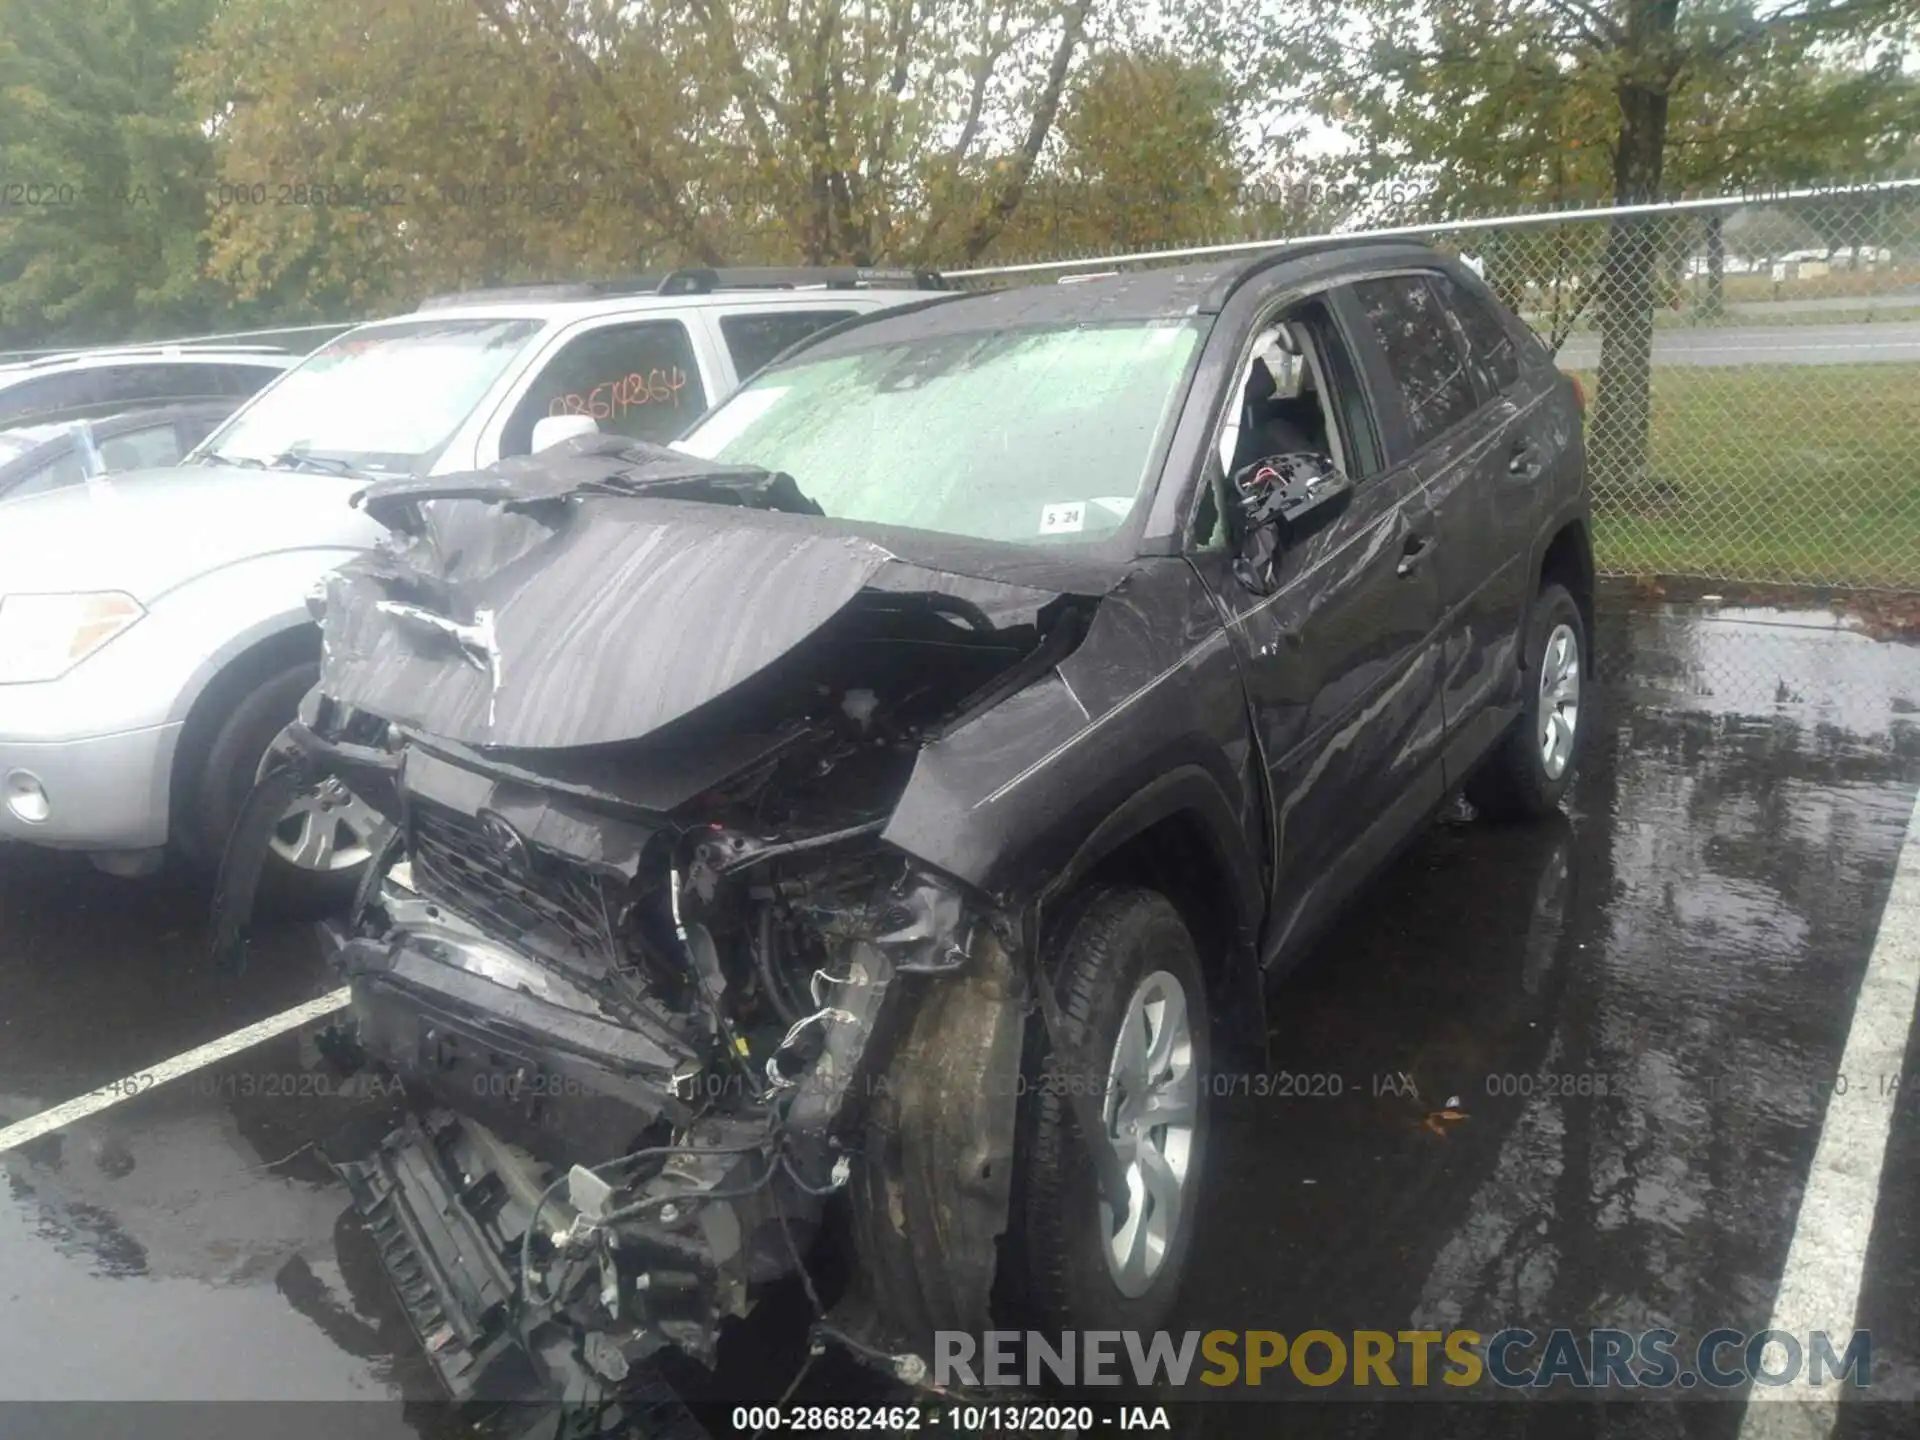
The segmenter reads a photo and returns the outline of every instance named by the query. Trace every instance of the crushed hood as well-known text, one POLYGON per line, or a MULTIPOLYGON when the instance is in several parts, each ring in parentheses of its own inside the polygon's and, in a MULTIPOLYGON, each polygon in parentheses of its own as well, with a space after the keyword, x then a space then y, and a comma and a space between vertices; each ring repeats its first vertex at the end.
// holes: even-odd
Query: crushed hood
POLYGON ((698 468, 677 452, 640 446, 624 452, 565 450, 554 459, 434 482, 374 487, 361 503, 396 529, 391 540, 336 572, 329 584, 322 679, 325 694, 411 728, 473 746, 534 750, 632 741, 676 721, 770 667, 853 605, 907 596, 945 596, 959 626, 1030 624, 1041 607, 1064 594, 1102 595, 1121 578, 1115 568, 1063 566, 1018 547, 939 546, 939 536, 908 541, 917 554, 840 522, 812 515, 642 494, 578 493, 556 477, 618 466, 626 476, 654 465, 683 475, 698 468))

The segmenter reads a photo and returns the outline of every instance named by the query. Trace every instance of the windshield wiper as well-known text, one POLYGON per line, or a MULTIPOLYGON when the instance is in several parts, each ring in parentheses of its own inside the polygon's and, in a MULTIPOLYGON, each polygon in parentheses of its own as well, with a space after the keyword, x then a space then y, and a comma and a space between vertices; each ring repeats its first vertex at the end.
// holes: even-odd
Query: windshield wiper
POLYGON ((199 463, 210 465, 218 465, 239 468, 263 470, 267 468, 266 463, 254 457, 229 456, 210 451, 201 455, 199 463))
POLYGON ((577 454, 557 460, 535 456, 515 457, 487 471, 437 477, 382 478, 357 495, 353 502, 379 523, 410 534, 420 533, 422 503, 433 500, 475 500, 532 515, 554 514, 570 500, 580 496, 658 497, 824 517, 824 510, 801 491, 792 476, 760 467, 716 462, 642 442, 609 436, 601 439, 608 448, 601 454, 577 454))
POLYGON ((274 468, 293 468, 308 467, 328 474, 350 477, 362 476, 363 472, 349 462, 335 457, 321 456, 299 451, 288 451, 275 456, 269 464, 274 468))
POLYGON ((615 475, 579 485, 580 492, 656 497, 725 504, 823 517, 826 513, 819 504, 804 494, 793 477, 785 472, 737 466, 724 473, 665 476, 653 479, 642 476, 615 475))

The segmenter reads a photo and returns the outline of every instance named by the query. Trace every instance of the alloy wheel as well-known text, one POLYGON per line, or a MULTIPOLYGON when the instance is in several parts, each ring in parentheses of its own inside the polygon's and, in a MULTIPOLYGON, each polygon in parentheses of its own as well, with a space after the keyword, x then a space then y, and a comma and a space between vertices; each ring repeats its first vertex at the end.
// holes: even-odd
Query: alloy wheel
POLYGON ((289 864, 302 871, 329 872, 351 869, 371 859, 374 840, 384 824, 383 817, 351 792, 335 777, 329 777, 313 789, 296 794, 269 837, 270 850, 289 864))
POLYGON ((1540 663, 1538 717, 1542 764, 1548 780, 1557 780, 1565 771, 1573 753, 1580 708, 1581 676, 1579 640, 1572 626, 1561 622, 1550 632, 1540 663))
POLYGON ((1134 1299, 1150 1289, 1172 1247, 1187 1206, 1199 1095, 1192 1025, 1186 992, 1179 979, 1164 970, 1145 976, 1129 999, 1111 1055, 1105 1101, 1106 1130, 1121 1162, 1130 1200, 1125 1218, 1119 1220, 1104 1199, 1100 1204, 1105 1255, 1112 1279, 1123 1294, 1134 1299))

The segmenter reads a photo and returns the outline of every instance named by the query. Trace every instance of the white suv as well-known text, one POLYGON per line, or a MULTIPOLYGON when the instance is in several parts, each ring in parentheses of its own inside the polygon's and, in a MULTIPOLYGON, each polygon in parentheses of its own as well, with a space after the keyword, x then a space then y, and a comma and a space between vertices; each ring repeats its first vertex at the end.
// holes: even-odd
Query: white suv
MULTIPOLYGON (((325 345, 262 391, 173 469, 129 472, 0 506, 0 839, 85 851, 113 873, 148 873, 170 848, 202 867, 216 860, 261 758, 316 677, 319 639, 305 600, 323 575, 384 533, 347 502, 373 477, 458 474, 595 429, 665 444, 779 352, 825 326, 873 310, 931 299, 939 278, 903 272, 685 270, 634 281, 520 287, 431 300, 408 316, 359 326, 325 345)), ((343 793, 302 798, 277 828, 262 893, 298 908, 329 902, 350 886, 367 857, 374 821, 343 793)))

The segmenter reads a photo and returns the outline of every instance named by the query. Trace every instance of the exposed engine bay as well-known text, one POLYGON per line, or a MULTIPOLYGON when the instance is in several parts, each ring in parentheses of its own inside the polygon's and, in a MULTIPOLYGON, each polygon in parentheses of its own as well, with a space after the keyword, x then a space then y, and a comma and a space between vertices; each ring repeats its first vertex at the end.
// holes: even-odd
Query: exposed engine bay
POLYGON ((1012 1165, 1014 1088, 1031 1007, 1018 914, 885 838, 927 745, 1051 670, 1082 638, 1094 599, 904 567, 876 544, 726 527, 713 504, 656 555, 655 578, 688 551, 782 554, 794 602, 753 641, 682 595, 675 624, 632 625, 629 659, 609 650, 609 619, 569 648, 514 643, 515 615, 543 614, 540 578, 570 573, 541 550, 601 543, 548 511, 413 494, 389 518, 398 542, 331 577, 322 681, 276 749, 229 848, 221 943, 234 945, 259 839, 295 788, 344 784, 392 824, 341 934, 336 960, 352 986, 352 1016, 326 1037, 331 1059, 400 1076, 411 1102, 405 1121, 367 1153, 335 1156, 439 1376, 457 1398, 512 1398, 532 1387, 580 1401, 621 1398, 662 1349, 710 1365, 724 1321, 750 1312, 763 1285, 797 1273, 823 1224, 849 1224, 863 1277, 832 1311, 806 1282, 822 1331, 909 1381, 933 1325, 984 1321, 1012 1165), (677 668, 649 687, 605 672, 677 656, 677 668))

